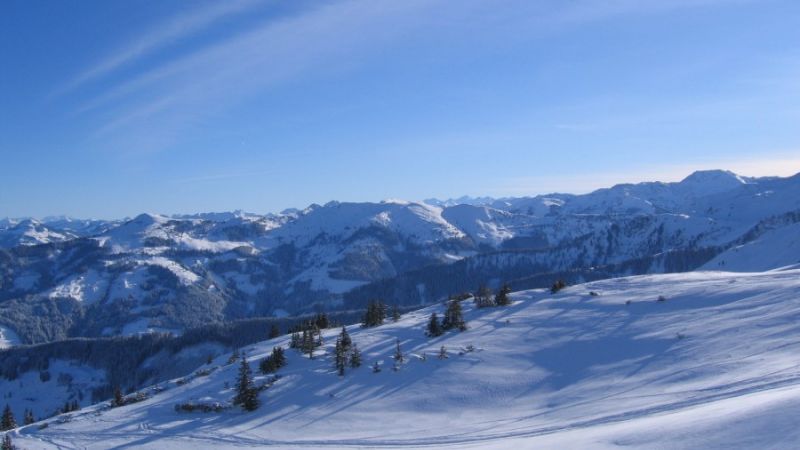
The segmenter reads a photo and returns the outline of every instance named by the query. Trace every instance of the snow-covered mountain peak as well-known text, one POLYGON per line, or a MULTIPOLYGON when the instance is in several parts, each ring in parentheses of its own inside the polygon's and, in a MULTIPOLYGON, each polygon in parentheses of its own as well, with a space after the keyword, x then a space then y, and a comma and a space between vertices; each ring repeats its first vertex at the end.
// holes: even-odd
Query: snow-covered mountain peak
POLYGON ((704 170, 700 171, 696 171, 688 176, 678 183, 679 186, 693 190, 696 195, 708 195, 728 191, 749 183, 748 179, 728 170, 704 170))

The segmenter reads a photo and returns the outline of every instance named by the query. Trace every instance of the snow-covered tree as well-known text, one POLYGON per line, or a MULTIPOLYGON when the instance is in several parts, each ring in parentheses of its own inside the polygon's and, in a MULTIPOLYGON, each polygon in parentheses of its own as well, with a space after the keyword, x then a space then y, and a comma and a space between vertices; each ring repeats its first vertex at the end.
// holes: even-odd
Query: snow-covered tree
POLYGON ((441 346, 438 356, 439 359, 447 359, 448 357, 446 348, 443 344, 443 346, 441 346))

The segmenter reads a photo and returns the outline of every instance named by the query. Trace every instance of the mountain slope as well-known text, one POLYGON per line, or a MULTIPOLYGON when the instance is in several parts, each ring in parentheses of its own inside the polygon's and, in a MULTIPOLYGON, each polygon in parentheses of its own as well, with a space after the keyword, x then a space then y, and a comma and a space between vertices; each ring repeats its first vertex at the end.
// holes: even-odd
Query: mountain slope
MULTIPOLYGON (((768 229, 800 223, 800 175, 786 178, 747 178, 725 171, 700 171, 677 183, 651 182, 619 185, 582 195, 555 194, 519 199, 461 199, 469 204, 430 201, 443 206, 394 200, 377 203, 329 203, 277 214, 259 215, 240 212, 169 216, 145 214, 118 223, 51 218, 43 222, 7 220, 0 223, 0 325, 15 333, 23 343, 37 343, 72 337, 91 337, 159 331, 177 332, 207 323, 261 316, 281 317, 314 312, 359 309, 372 297, 405 306, 427 305, 455 292, 475 289, 482 282, 494 287, 505 281, 523 287, 543 287, 559 276, 578 281, 604 277, 695 270, 723 252, 749 245, 768 229)), ((758 270, 776 268, 793 259, 789 250, 778 260, 759 257, 763 245, 749 247, 748 259, 763 261, 758 270)), ((796 239, 798 227, 788 227, 776 242, 796 239)))
MULTIPOLYGON (((798 446, 800 435, 792 419, 800 409, 800 311, 800 270, 742 274, 708 272, 619 278, 569 287, 554 295, 540 289, 515 293, 512 306, 475 310, 469 302, 463 302, 469 329, 429 339, 423 332, 431 311, 443 312, 440 304, 407 314, 400 321, 369 329, 349 328, 353 340, 363 350, 365 365, 337 377, 329 353, 311 360, 289 350, 289 362, 273 385, 260 395, 264 405, 252 414, 233 409, 217 413, 178 413, 173 405, 188 402, 228 402, 234 393, 225 385, 234 381, 238 367, 216 359, 208 376, 192 377, 188 383, 162 385, 166 389, 143 402, 109 410, 98 406, 51 421, 46 429, 30 426, 14 432, 14 441, 28 448, 94 448, 127 447, 168 449, 194 447, 234 448, 269 445, 279 448, 579 448, 788 448, 798 446), (397 372, 389 369, 397 338, 407 356, 397 372), (441 360, 436 357, 442 345, 449 349, 449 358, 441 360), (373 374, 369 366, 378 361, 382 372, 373 374)), ((285 337, 243 349, 254 366, 275 345, 286 345, 285 337)), ((329 330, 324 337, 329 351, 338 330, 329 330)))

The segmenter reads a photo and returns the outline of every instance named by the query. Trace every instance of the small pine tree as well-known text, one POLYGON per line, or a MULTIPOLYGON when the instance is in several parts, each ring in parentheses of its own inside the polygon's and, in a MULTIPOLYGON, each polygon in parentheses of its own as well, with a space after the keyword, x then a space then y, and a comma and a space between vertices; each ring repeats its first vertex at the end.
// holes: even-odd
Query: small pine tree
POLYGON ((347 332, 346 327, 343 326, 340 334, 339 339, 342 343, 343 349, 346 352, 350 351, 352 344, 352 340, 347 332))
POLYGON ((290 348, 299 349, 301 346, 301 342, 302 342, 300 334, 297 330, 291 333, 290 348))
POLYGON ((494 302, 498 306, 507 306, 511 304, 511 300, 509 296, 511 290, 510 286, 505 282, 495 296, 494 302))
POLYGON ((16 448, 13 444, 13 443, 9 434, 5 434, 3 438, 2 443, 0 446, 0 450, 15 450, 16 448))
POLYGON ((383 324, 386 317, 386 306, 379 300, 373 300, 368 303, 367 310, 364 315, 362 322, 362 327, 371 327, 383 324))
POLYGON ((258 391, 254 384, 252 378, 252 373, 246 357, 242 357, 239 373, 236 383, 237 394, 234 399, 233 403, 237 405, 241 405, 244 410, 249 411, 255 411, 259 406, 258 391))
POLYGON ((239 349, 237 348, 236 350, 235 348, 231 356, 229 357, 228 364, 232 364, 236 362, 240 357, 239 349))
POLYGON ((281 346, 273 347, 271 357, 275 362, 277 368, 285 366, 287 362, 284 350, 281 346))
POLYGON ((566 287, 567 287, 567 283, 562 279, 559 279, 553 283, 550 290, 553 295, 566 287))
POLYGON ((313 330, 317 335, 317 338, 314 344, 315 347, 320 347, 324 345, 322 331, 321 333, 321 329, 315 326, 313 330))
POLYGON ((343 376, 345 372, 346 360, 346 354, 342 344, 341 339, 337 339, 335 346, 335 352, 334 365, 336 369, 339 376, 343 376))
POLYGON ((32 411, 26 409, 24 417, 24 423, 25 425, 29 425, 35 422, 35 419, 32 411))
POLYGON ((438 357, 440 360, 448 358, 447 351, 445 346, 441 346, 438 356, 438 357))
POLYGON ((0 431, 7 431, 17 427, 16 420, 10 407, 7 403, 2 413, 2 419, 0 419, 0 431))
POLYGON ((351 353, 350 358, 350 364, 351 368, 357 368, 361 366, 362 360, 361 353, 356 344, 353 344, 351 353))
POLYGON ((404 361, 404 356, 401 349, 399 339, 396 339, 396 349, 395 353, 394 358, 396 364, 402 364, 404 361))
POLYGON ((396 322, 400 320, 401 316, 400 311, 397 305, 393 305, 392 310, 392 316, 393 322, 396 322))
POLYGON ((121 390, 119 386, 114 387, 114 397, 112 402, 112 406, 116 407, 123 406, 125 401, 124 402, 124 397, 121 390))
POLYGON ((442 328, 445 330, 449 330, 455 328, 459 329, 461 331, 465 331, 467 327, 463 317, 460 301, 454 299, 449 301, 442 324, 442 328))
POLYGON ((428 335, 432 337, 436 337, 442 335, 443 331, 441 326, 439 322, 437 314, 433 312, 430 318, 427 330, 428 335))
POLYGON ((477 291, 474 296, 474 301, 475 305, 479 308, 494 306, 494 302, 492 298, 492 293, 490 289, 485 285, 481 285, 477 291))
POLYGON ((281 336, 280 327, 276 324, 272 324, 268 335, 269 339, 273 339, 281 336))

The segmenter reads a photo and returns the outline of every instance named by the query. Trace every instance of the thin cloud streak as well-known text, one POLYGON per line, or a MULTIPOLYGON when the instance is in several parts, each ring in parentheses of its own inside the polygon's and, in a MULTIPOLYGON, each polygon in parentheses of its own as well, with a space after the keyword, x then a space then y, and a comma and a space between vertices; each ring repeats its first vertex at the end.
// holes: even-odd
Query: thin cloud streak
POLYGON ((250 10, 264 3, 264 0, 226 0, 213 3, 208 7, 183 15, 175 17, 171 20, 156 27, 141 35, 139 39, 117 50, 113 54, 89 68, 58 90, 55 94, 62 94, 78 88, 87 83, 103 77, 135 61, 175 42, 209 27, 221 20, 250 10))
MULTIPOLYGON (((117 108, 105 124, 96 129, 94 137, 99 138, 118 133, 121 129, 143 125, 148 126, 148 133, 162 133, 178 136, 191 124, 222 111, 287 79, 310 73, 315 70, 358 63, 360 57, 384 46, 391 45, 416 30, 435 32, 444 24, 454 26, 463 34, 483 33, 481 19, 487 8, 482 2, 461 2, 458 9, 445 1, 408 0, 403 2, 369 2, 349 1, 324 5, 300 16, 265 22, 254 30, 208 47, 183 58, 166 64, 116 87, 83 106, 83 111, 112 104, 117 108)), ((618 1, 607 7, 601 6, 607 3, 592 0, 574 3, 530 16, 501 17, 492 23, 515 21, 509 29, 520 29, 524 23, 543 29, 565 26, 570 27, 583 22, 612 19, 617 16, 638 13, 652 13, 719 3, 729 3, 733 0, 677 0, 657 7, 648 2, 618 1)), ((499 34, 508 34, 500 26, 499 34)))

